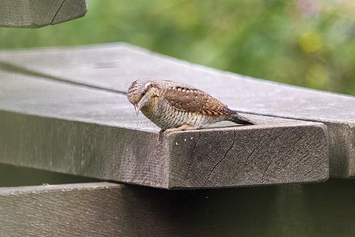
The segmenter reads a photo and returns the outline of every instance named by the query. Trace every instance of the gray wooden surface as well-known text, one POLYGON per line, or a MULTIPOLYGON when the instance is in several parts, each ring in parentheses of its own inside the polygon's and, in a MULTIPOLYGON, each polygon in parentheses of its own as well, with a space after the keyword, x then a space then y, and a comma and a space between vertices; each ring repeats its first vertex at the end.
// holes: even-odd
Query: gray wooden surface
POLYGON ((12 27, 33 28, 44 27, 42 26, 52 25, 82 17, 86 14, 87 10, 87 5, 86 0, 0 0, 0 27, 12 27))
POLYGON ((0 236, 125 236, 129 237, 142 236, 250 236, 266 236, 270 237, 299 236, 331 237, 335 236, 350 237, 355 236, 355 204, 354 200, 355 192, 355 180, 331 179, 325 183, 311 184, 292 184, 267 186, 255 188, 249 187, 231 189, 209 190, 166 190, 127 185, 108 183, 97 183, 33 186, 27 187, 0 188, 0 236))
POLYGON ((73 82, 125 93, 132 80, 138 78, 146 78, 169 79, 190 84, 204 90, 227 104, 231 108, 248 113, 308 121, 322 122, 327 125, 328 130, 330 167, 330 177, 350 178, 355 176, 354 126, 355 122, 355 97, 318 91, 251 78, 231 73, 213 69, 164 56, 133 46, 121 43, 112 44, 38 50, 31 50, 15 52, 11 51, 0 54, 0 59, 19 69, 23 70, 56 80, 73 82))
POLYGON ((236 126, 230 122, 223 127, 167 134, 158 140, 158 128, 142 116, 137 117, 133 108, 124 95, 15 73, 0 72, 0 85, 1 91, 0 110, 0 161, 4 163, 85 176, 165 188, 186 188, 219 187, 297 182, 307 182, 325 180, 328 176, 328 165, 327 140, 324 125, 314 123, 250 115, 260 125, 254 126, 236 126))
POLYGON ((132 105, 128 101, 125 95, 33 76, 1 71, 0 76, 0 132, 0 161, 4 163, 53 171, 163 188, 194 188, 225 187, 281 183, 322 181, 328 178, 328 146, 325 127, 323 124, 251 115, 248 116, 257 122, 258 126, 235 126, 232 122, 217 127, 194 131, 171 133, 158 140, 158 128, 143 116, 137 117, 132 105))
MULTIPOLYGON (((22 51, 0 51, 0 163, 16 165, 0 165, 0 170, 7 168, 15 172, 19 166, 59 172, 56 183, 67 174, 81 175, 141 185, 119 184, 107 182, 0 188, 0 236, 233 236, 336 236, 349 237, 355 235, 355 179, 331 179, 318 183, 301 183, 326 180, 330 169, 332 177, 353 177, 353 172, 353 97, 321 92, 252 79, 195 65, 149 52, 126 44, 110 44, 108 45, 22 51), (258 122, 257 126, 242 127, 227 123, 201 130, 175 133, 157 139, 158 128, 142 116, 135 116, 134 110, 124 95, 130 82, 141 77, 177 80, 196 86, 218 98, 234 109, 247 112, 242 114, 258 122), (150 187, 173 188, 190 190, 164 190, 150 187), (249 186, 255 187, 224 188, 223 187, 249 186)), ((23 177, 26 172, 17 171, 18 185, 28 185, 28 177, 23 177)), ((28 169, 27 175, 33 176, 40 171, 28 169)), ((6 179, 1 172, 0 181, 6 179)))

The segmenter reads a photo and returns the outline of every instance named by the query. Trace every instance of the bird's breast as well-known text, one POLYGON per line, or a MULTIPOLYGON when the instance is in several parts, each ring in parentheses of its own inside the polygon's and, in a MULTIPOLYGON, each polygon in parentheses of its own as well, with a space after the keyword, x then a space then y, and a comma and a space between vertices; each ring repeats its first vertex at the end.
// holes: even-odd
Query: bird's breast
POLYGON ((159 127, 164 130, 171 128, 176 128, 181 126, 185 124, 193 126, 199 126, 210 123, 216 122, 221 119, 215 116, 200 114, 202 113, 183 111, 185 110, 180 110, 174 107, 163 101, 160 101, 154 106, 148 109, 142 108, 142 113, 148 118, 155 124, 159 127))

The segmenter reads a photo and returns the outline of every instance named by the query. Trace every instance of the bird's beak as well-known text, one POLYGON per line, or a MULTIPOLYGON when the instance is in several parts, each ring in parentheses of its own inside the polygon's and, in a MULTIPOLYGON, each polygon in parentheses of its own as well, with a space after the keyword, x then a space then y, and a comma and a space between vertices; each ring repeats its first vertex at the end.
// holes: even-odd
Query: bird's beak
POLYGON ((139 104, 135 104, 134 106, 137 116, 138 116, 140 109, 139 108, 139 104))
POLYGON ((137 116, 138 116, 139 112, 143 106, 147 104, 148 102, 149 104, 149 98, 145 98, 143 97, 138 103, 134 105, 137 116))

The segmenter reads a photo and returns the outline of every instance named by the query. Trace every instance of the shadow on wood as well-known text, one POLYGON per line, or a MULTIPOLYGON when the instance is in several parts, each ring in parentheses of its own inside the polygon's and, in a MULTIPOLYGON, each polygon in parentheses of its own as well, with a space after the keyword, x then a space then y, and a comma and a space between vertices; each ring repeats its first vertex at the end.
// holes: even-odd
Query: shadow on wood
POLYGON ((10 188, 0 188, 0 235, 4 236, 8 235, 25 236, 33 234, 37 235, 90 236, 97 235, 122 236, 271 236, 355 236, 355 205, 353 197, 355 196, 355 180, 331 180, 324 183, 314 184, 292 184, 247 188, 210 190, 166 190, 127 185, 121 185, 109 183, 70 184, 64 185, 10 188))

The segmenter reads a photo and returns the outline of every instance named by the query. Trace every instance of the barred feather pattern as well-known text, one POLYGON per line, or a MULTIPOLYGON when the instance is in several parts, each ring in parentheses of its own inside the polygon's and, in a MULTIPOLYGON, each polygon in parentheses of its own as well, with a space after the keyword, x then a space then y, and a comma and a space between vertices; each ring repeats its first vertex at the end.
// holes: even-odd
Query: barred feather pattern
POLYGON ((235 111, 231 110, 225 105, 210 95, 198 89, 181 83, 170 81, 141 79, 141 80, 134 81, 129 89, 127 97, 132 104, 135 105, 144 100, 149 94, 149 102, 145 103, 141 110, 142 113, 155 124, 159 127, 164 130, 171 128, 176 128, 184 125, 197 126, 201 126, 222 121, 231 121, 240 124, 254 124, 253 122, 239 115, 235 111))
POLYGON ((175 107, 171 106, 164 100, 159 100, 156 106, 151 109, 142 108, 141 112, 155 124, 159 127, 164 130, 171 128, 179 127, 185 124, 193 126, 199 126, 213 123, 225 120, 230 120, 232 119, 227 119, 228 115, 222 116, 207 115, 202 113, 190 112, 178 109, 175 107))

